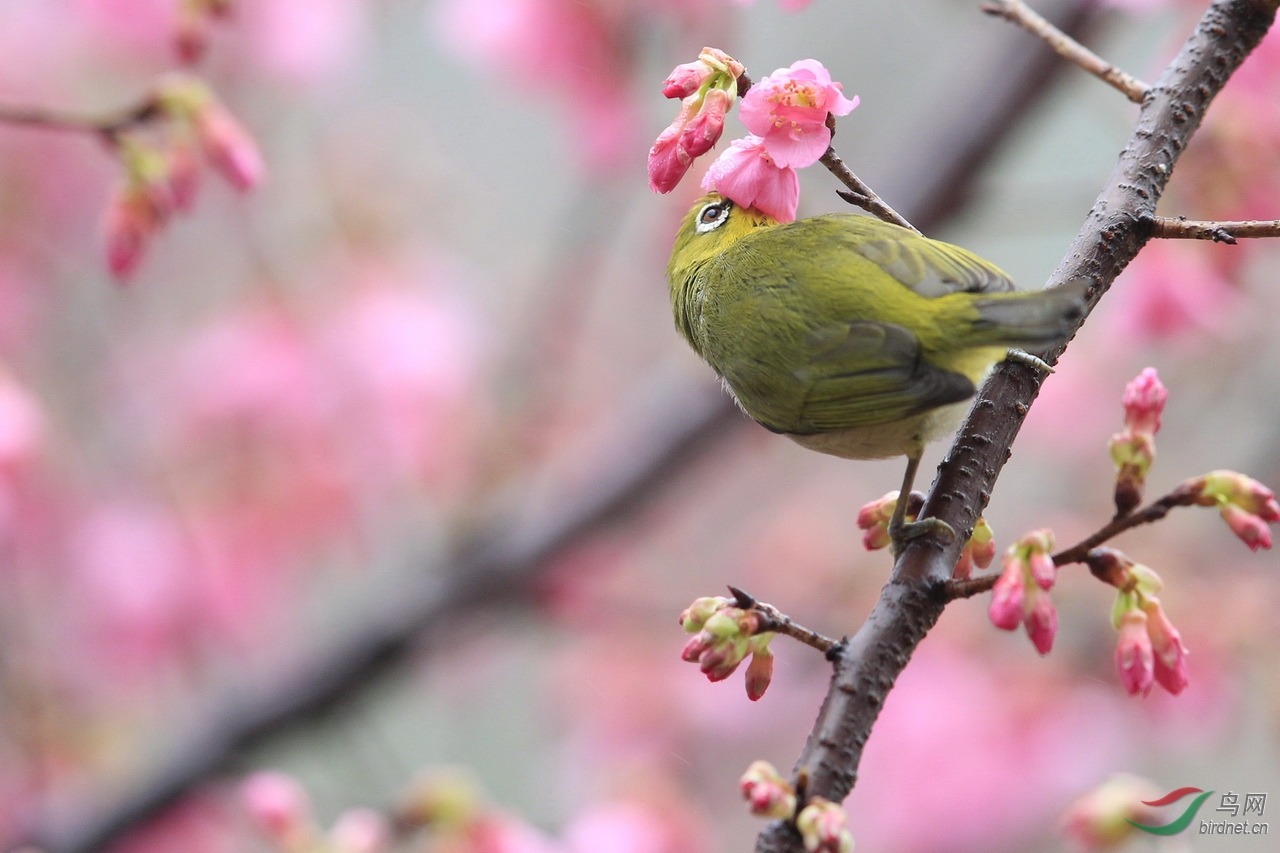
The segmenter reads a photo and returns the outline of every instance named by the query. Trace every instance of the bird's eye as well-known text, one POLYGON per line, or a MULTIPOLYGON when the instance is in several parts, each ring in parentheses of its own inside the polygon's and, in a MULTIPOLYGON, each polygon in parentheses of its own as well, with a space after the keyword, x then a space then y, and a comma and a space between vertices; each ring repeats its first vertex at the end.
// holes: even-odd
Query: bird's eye
POLYGON ((696 219, 696 230, 700 233, 708 232, 717 228, 727 221, 729 210, 732 204, 726 200, 707 204, 699 212, 696 219))

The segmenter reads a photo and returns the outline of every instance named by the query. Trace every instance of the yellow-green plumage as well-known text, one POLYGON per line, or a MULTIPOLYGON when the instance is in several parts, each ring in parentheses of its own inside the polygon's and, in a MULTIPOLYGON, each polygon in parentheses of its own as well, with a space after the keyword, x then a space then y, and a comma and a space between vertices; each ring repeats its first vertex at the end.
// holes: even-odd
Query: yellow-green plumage
POLYGON ((675 241, 668 272, 676 326, 697 352, 714 368, 747 414, 766 427, 814 449, 851 459, 907 455, 914 465, 926 443, 952 428, 986 372, 1013 347, 1039 349, 1065 341, 1082 309, 1082 285, 1018 294, 1007 276, 995 266, 962 248, 922 237, 911 230, 856 214, 832 214, 781 224, 752 208, 742 208, 714 193, 700 199, 686 217, 675 241))

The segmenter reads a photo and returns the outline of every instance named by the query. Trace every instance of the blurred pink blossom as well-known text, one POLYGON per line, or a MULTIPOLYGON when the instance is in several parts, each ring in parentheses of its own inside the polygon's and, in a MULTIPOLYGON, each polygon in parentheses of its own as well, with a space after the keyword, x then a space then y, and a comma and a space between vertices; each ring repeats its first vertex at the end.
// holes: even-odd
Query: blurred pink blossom
POLYGON ((282 850, 301 850, 314 832, 309 795, 294 777, 275 771, 260 771, 246 778, 240 785, 240 799, 245 809, 268 838, 282 850))
POLYGON ((113 678, 99 685, 124 691, 136 689, 140 679, 153 678, 191 646, 204 623, 192 572, 192 555, 175 519, 162 509, 140 501, 116 499, 89 508, 76 523, 70 539, 73 568, 70 593, 77 606, 75 620, 85 632, 86 672, 102 667, 113 672, 113 678))
POLYGON ((45 419, 41 405, 34 396, 7 371, 0 370, 0 472, 6 472, 25 467, 33 462, 44 442, 45 428, 45 419))
POLYGON ((104 853, 173 853, 178 850, 187 853, 244 853, 243 839, 234 831, 234 824, 226 808, 213 797, 192 794, 131 831, 115 842, 104 848, 104 853))
POLYGON ((1132 340, 1169 339, 1183 340, 1185 336, 1195 333, 1217 335, 1226 333, 1231 317, 1239 302, 1239 290, 1210 263, 1209 247, 1192 244, 1196 241, 1160 240, 1149 243, 1117 280, 1112 291, 1112 312, 1109 316, 1113 335, 1132 340))
POLYGON ((265 175, 265 166, 257 144, 253 137, 240 122, 219 100, 210 98, 201 108, 194 111, 191 124, 201 148, 212 167, 237 190, 248 191, 260 184, 265 175))
POLYGON ((171 44, 176 31, 179 0, 69 0, 64 11, 65 20, 80 28, 90 44, 122 56, 168 59, 171 54, 171 44))
POLYGON ((288 82, 304 85, 319 85, 350 68, 368 37, 370 5, 366 0, 253 0, 238 4, 233 25, 243 27, 255 64, 269 74, 288 82))
MULTIPOLYGON (((792 12, 802 11, 810 5, 811 0, 777 0, 779 7, 785 11, 792 12)), ((750 5, 756 2, 756 0, 733 0, 739 5, 750 5)))
POLYGON ((1037 838, 1052 821, 1065 798, 1125 760, 1126 735, 1121 725, 1122 706, 1099 691, 1083 691, 1044 673, 1044 667, 1001 672, 981 659, 932 643, 932 639, 918 649, 887 700, 863 755, 857 792, 846 804, 859 846, 869 849, 914 853, 990 853, 992 838, 1000 838, 1012 849, 1019 849, 1016 838, 1037 838))
POLYGON ((569 103, 569 137, 588 169, 613 170, 628 162, 642 124, 635 98, 623 84, 627 70, 624 64, 635 23, 621 6, 573 0, 445 0, 432 6, 432 26, 442 46, 506 83, 513 78, 563 97, 569 103))
POLYGON ((320 335, 337 370, 336 404, 359 455, 359 466, 366 471, 455 485, 466 468, 474 437, 476 396, 480 379, 481 344, 476 323, 460 303, 422 287, 404 274, 372 264, 356 274, 361 280, 348 297, 334 309, 320 335))
POLYGON ((138 269, 152 242, 166 221, 169 211, 146 187, 132 182, 118 187, 110 196, 103 217, 102 227, 109 271, 119 280, 127 279, 138 269))
POLYGON ((564 831, 562 842, 565 853, 596 853, 601 850, 613 853, 700 853, 707 849, 687 823, 681 810, 652 808, 637 802, 618 801, 588 807, 571 821, 564 831))
POLYGON ((799 180, 795 169, 777 165, 765 149, 762 138, 755 136, 749 136, 734 141, 709 168, 702 182, 702 188, 719 192, 736 203, 745 207, 755 207, 780 222, 789 222, 795 220, 799 197, 799 180))
POLYGON ((329 833, 329 839, 336 853, 380 853, 391 846, 392 829, 387 820, 381 813, 369 808, 351 808, 341 813, 335 821, 329 833))

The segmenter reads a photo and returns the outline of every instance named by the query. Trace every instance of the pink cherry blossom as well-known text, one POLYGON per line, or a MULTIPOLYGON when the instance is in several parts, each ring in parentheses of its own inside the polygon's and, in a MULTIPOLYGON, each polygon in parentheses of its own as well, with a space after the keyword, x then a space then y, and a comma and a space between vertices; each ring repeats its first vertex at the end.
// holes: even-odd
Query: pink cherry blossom
POLYGON ((753 207, 781 222, 790 222, 796 218, 799 196, 799 178, 794 168, 779 166, 766 150, 762 139, 757 136, 748 136, 732 143, 709 168, 701 183, 704 189, 715 190, 743 207, 753 207))
POLYGON ((828 114, 845 115, 858 106, 859 98, 844 98, 840 84, 832 81, 829 72, 817 60, 808 59, 795 62, 787 69, 779 69, 753 86, 744 97, 740 110, 740 118, 752 133, 763 138, 764 147, 778 166, 799 168, 811 165, 822 157, 830 143, 831 133, 826 124, 828 114))

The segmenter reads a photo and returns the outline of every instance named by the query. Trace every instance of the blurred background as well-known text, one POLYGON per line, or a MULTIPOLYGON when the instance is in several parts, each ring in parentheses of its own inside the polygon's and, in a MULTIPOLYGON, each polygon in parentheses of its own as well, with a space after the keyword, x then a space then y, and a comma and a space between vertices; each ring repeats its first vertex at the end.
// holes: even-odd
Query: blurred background
MULTIPOLYGON (((100 230, 121 165, 92 135, 0 123, 0 846, 129 851, 319 850, 279 828, 312 823, 334 851, 379 851, 377 814, 440 818, 440 829, 395 842, 409 851, 717 853, 749 849, 762 824, 745 813, 736 780, 756 757, 790 770, 826 688, 829 666, 815 653, 778 640, 775 683, 758 704, 746 701, 739 676, 713 685, 679 658, 681 609, 734 583, 829 636, 854 632, 886 579, 890 558, 861 550, 856 509, 898 485, 901 461, 851 463, 807 452, 727 411, 712 376, 673 331, 663 274, 675 226, 698 193, 696 170, 671 197, 649 193, 646 150, 676 111, 659 93, 667 72, 714 44, 759 78, 800 58, 818 58, 862 105, 840 123, 835 145, 854 171, 911 219, 999 264, 1026 288, 1039 287, 1058 263, 1127 139, 1136 108, 1074 68, 1046 82, 1019 65, 1045 48, 967 1, 236 0, 191 71, 208 82, 261 146, 268 178, 248 195, 207 179, 194 210, 166 226, 126 285, 108 275, 100 230), (953 139, 987 133, 968 166, 939 180, 953 139), (996 118, 986 108, 1020 91, 1022 105, 996 118)), ((887 700, 847 806, 860 850, 908 853, 1074 849, 1060 827, 1069 803, 1116 772, 1144 775, 1161 793, 1182 786, 1280 796, 1280 577, 1270 552, 1250 553, 1210 510, 1185 510, 1113 543, 1166 579, 1163 602, 1191 651, 1191 686, 1180 696, 1127 697, 1113 669, 1112 592, 1073 566, 1054 589, 1061 627, 1050 657, 989 624, 985 596, 950 606, 887 700)), ((1032 527, 1050 526, 1069 545, 1112 515, 1108 437, 1121 427, 1121 390, 1143 367, 1154 366, 1171 392, 1149 494, 1218 467, 1280 485, 1277 246, 1168 242, 1149 246, 1104 299, 1035 405, 986 513, 1002 548, 1032 527)), ((106 115, 133 105, 172 68, 180 0, 3 0, 0 4, 0 101, 106 115)), ((1160 207, 1164 214, 1238 219, 1280 216, 1280 37, 1271 36, 1219 99, 1160 207)), ((1169 61, 1205 2, 1038 3, 1073 16, 1099 52, 1148 81, 1169 61)), ((831 176, 812 168, 802 178, 801 216, 842 208, 831 176)), ((1159 849, 1264 851, 1267 840, 1186 835, 1159 849)), ((945 442, 925 456, 930 476, 945 442)))

